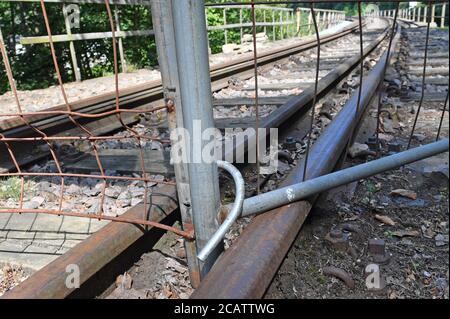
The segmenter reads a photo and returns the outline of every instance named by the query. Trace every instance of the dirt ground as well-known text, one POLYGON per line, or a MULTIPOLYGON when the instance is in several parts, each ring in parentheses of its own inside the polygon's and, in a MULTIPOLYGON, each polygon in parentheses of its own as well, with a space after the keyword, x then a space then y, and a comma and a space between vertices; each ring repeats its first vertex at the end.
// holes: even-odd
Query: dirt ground
MULTIPOLYGON (((268 290, 265 298, 445 298, 449 299, 449 230, 448 153, 437 156, 342 187, 321 195, 268 290), (386 284, 384 289, 373 291, 366 286, 365 269, 368 265, 376 263, 379 267, 381 278, 386 284), (385 241, 386 254, 391 256, 386 265, 375 262, 368 245, 370 239, 381 239, 385 241), (334 229, 342 230, 351 248, 344 251, 327 241, 327 234, 334 229), (329 265, 345 271, 356 284, 352 290, 341 279, 323 272, 329 265), (410 198, 398 195, 391 191, 399 189, 410 198)), ((436 138, 437 127, 442 113, 443 103, 425 103, 420 114, 415 138, 412 143, 412 147, 433 142, 436 138)), ((409 112, 403 112, 403 119, 394 125, 393 134, 381 134, 382 145, 388 140, 396 141, 405 149, 414 115, 409 112)), ((365 162, 374 158, 370 156, 351 160, 344 165, 348 166, 365 162)), ((397 114, 401 110, 412 106, 417 110, 417 104, 405 104, 397 101, 397 114)), ((445 115, 444 127, 442 137, 448 138, 448 110, 445 115)))

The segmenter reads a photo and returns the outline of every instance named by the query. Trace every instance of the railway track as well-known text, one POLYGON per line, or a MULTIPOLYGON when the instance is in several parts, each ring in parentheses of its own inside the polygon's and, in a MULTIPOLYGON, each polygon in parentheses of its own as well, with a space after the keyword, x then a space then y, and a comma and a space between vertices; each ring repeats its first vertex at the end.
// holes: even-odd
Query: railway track
MULTIPOLYGON (((71 103, 72 110, 79 113, 86 114, 86 117, 80 116, 73 118, 95 135, 104 135, 124 128, 114 114, 107 114, 115 109, 115 93, 111 92, 83 100, 71 103)), ((121 90, 119 94, 120 105, 122 109, 136 109, 149 110, 164 105, 161 81, 157 80, 121 90)), ((41 114, 37 113, 27 115, 28 122, 48 135, 70 136, 84 134, 79 129, 64 113, 66 105, 59 105, 46 110, 56 114, 41 114)), ((231 78, 244 80, 252 77, 253 54, 245 54, 241 57, 236 58, 229 62, 219 63, 211 67, 211 78, 213 91, 218 91, 228 86, 231 78)), ((268 66, 275 62, 315 47, 316 43, 315 38, 309 38, 297 44, 290 45, 270 51, 262 52, 258 55, 258 62, 260 66, 268 66)), ((28 126, 18 116, 0 122, 0 130, 5 137, 32 137, 37 136, 35 131, 28 126)), ((49 152, 37 152, 31 155, 27 148, 23 148, 20 144, 12 142, 19 159, 19 165, 27 165, 49 156, 49 152)), ((355 22, 336 33, 326 35, 321 37, 321 43, 325 45, 355 32, 359 28, 355 22)), ((135 113, 124 113, 122 116, 123 124, 132 125, 139 121, 135 113)), ((0 162, 0 172, 14 170, 15 166, 9 161, 1 157, 0 162)), ((43 142, 36 141, 34 148, 38 149, 43 142)))
MULTIPOLYGON (((403 101, 420 101, 422 88, 422 78, 426 35, 425 28, 410 28, 405 30, 403 34, 404 45, 401 54, 403 59, 398 66, 401 78, 401 97, 403 101)), ((427 59, 427 65, 425 87, 424 101, 433 102, 440 102, 445 100, 448 90, 449 76, 448 33, 444 30, 435 29, 431 30, 430 29, 427 59)))
MULTIPOLYGON (((304 143, 307 132, 305 126, 308 120, 305 115, 311 104, 312 98, 311 85, 314 81, 314 72, 309 71, 315 62, 314 43, 310 42, 301 48, 297 47, 287 53, 278 52, 273 56, 263 57, 260 69, 261 84, 260 89, 260 101, 263 119, 261 127, 280 127, 287 119, 291 120, 282 134, 281 138, 294 136, 300 146, 292 157, 295 162, 300 161, 303 156, 305 148, 304 143), (296 120, 292 119, 295 114, 296 120)), ((131 225, 112 223, 57 260, 22 284, 21 289, 10 293, 8 297, 29 296, 38 296, 43 290, 51 297, 66 297, 71 292, 58 284, 61 279, 58 273, 65 262, 83 263, 85 277, 82 281, 88 281, 89 277, 111 262, 116 257, 103 255, 106 247, 120 253, 127 251, 128 247, 145 234, 131 225), (95 262, 87 263, 79 259, 83 256, 98 256, 95 262), (55 275, 51 282, 45 280, 49 271, 55 275), (115 238, 129 238, 114 241, 111 234, 116 234, 115 238)), ((321 110, 315 123, 314 140, 318 139, 321 133, 334 119, 358 87, 358 75, 355 71, 359 64, 357 36, 352 39, 337 37, 329 40, 329 44, 322 43, 321 67, 318 97, 329 103, 321 103, 321 110)), ((224 66, 218 70, 212 70, 216 124, 219 128, 234 125, 238 127, 250 127, 254 125, 254 110, 251 105, 255 102, 251 93, 254 88, 254 80, 249 62, 241 60, 240 65, 224 66), (214 81, 214 72, 220 73, 214 81), (230 85, 229 76, 234 77, 230 85)), ((365 34, 364 41, 367 45, 365 49, 364 71, 366 75, 375 67, 383 52, 379 45, 385 40, 386 30, 374 30, 365 34)), ((160 204, 170 216, 169 222, 173 222, 173 217, 176 210, 176 203, 163 199, 160 204)), ((171 186, 165 186, 160 192, 165 193, 166 197, 175 197, 175 189, 171 186)), ((150 103, 158 103, 162 93, 155 89, 151 95, 153 99, 150 103)), ((125 214, 129 216, 136 215, 139 208, 135 207, 125 214)), ((139 100, 130 99, 130 106, 133 102, 140 103, 145 99, 139 100)), ((38 119, 52 121, 56 119, 38 119)), ((124 91, 120 98, 125 98, 124 91)), ((107 128, 113 131, 118 128, 107 128)), ((196 296, 201 296, 201 290, 196 296)), ((140 94, 136 92, 129 95, 140 94)), ((13 130, 21 127, 11 128, 13 130)))

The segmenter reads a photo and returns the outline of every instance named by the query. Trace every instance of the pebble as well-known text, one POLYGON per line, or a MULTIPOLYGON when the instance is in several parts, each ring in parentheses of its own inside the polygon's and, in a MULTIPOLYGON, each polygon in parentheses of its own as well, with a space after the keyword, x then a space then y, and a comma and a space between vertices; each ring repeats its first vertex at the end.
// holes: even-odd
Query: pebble
POLYGON ((52 191, 53 185, 50 183, 46 181, 41 181, 43 182, 39 182, 36 186, 37 189, 43 191, 50 192, 52 191))
POLYGON ((435 245, 438 247, 444 246, 448 244, 449 240, 449 236, 447 235, 446 235, 439 234, 435 236, 435 245))
POLYGON ((32 201, 28 201, 23 204, 23 208, 26 209, 35 210, 33 209, 38 209, 40 205, 39 202, 32 201))
POLYGON ((122 192, 118 197, 116 201, 117 206, 122 207, 127 207, 131 205, 131 199, 132 201, 131 195, 127 190, 126 192, 122 192))
POLYGON ((413 139, 418 140, 420 142, 424 140, 425 140, 426 136, 422 134, 417 133, 412 135, 413 139))
POLYGON ((84 206, 87 208, 89 208, 93 206, 98 203, 99 199, 95 198, 87 198, 84 202, 84 206))
POLYGON ((353 158, 374 154, 372 152, 367 144, 355 143, 349 148, 349 155, 353 158))
POLYGON ((112 170, 105 170, 105 172, 104 172, 106 176, 116 176, 118 175, 117 172, 118 171, 112 170))
POLYGON ((67 212, 72 212, 76 210, 75 206, 75 202, 63 201, 62 207, 62 211, 67 212))
POLYGON ((327 127, 331 122, 332 121, 328 118, 324 116, 320 117, 320 120, 323 126, 323 127, 327 127))
POLYGON ((105 191, 105 195, 112 198, 118 198, 122 191, 120 187, 116 186, 108 186, 105 191))
POLYGON ((32 198, 31 201, 34 202, 38 204, 38 207, 42 205, 45 201, 45 198, 41 196, 36 196, 32 198))
POLYGON ((79 194, 80 194, 80 187, 74 184, 71 184, 70 186, 66 188, 65 192, 72 195, 79 194))
POLYGON ((140 203, 141 201, 142 203, 142 199, 138 198, 132 198, 131 201, 131 206, 133 207, 140 203))
POLYGON ((46 191, 42 191, 41 190, 40 195, 44 197, 47 202, 53 202, 57 201, 60 195, 58 194, 57 196, 55 193, 46 191))
POLYGON ((100 210, 100 205, 98 200, 94 200, 96 201, 92 203, 87 212, 89 214, 97 214, 100 210))
POLYGON ((90 196, 96 196, 101 193, 101 189, 96 187, 92 188, 86 188, 83 192, 83 194, 90 196))

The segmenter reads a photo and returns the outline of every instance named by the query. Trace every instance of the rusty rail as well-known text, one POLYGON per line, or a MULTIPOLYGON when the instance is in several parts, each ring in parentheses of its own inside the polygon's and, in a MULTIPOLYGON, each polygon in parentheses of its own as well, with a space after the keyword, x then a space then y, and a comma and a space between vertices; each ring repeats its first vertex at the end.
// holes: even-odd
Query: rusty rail
MULTIPOLYGON (((211 271, 191 297, 195 299, 211 298, 224 299, 261 298, 264 294, 310 211, 316 197, 308 201, 296 202, 268 212, 262 215, 255 217, 238 239, 219 259, 211 271)), ((386 52, 361 85, 361 98, 359 103, 358 93, 354 94, 327 129, 319 138, 312 148, 309 156, 308 177, 311 178, 323 175, 332 171, 340 158, 336 155, 344 152, 353 131, 355 115, 359 122, 383 78, 385 63, 389 63, 394 51, 386 52)), ((305 163, 301 162, 289 175, 281 186, 286 186, 303 181, 303 167, 305 163)), ((394 49, 399 38, 399 28, 392 44, 394 49)))

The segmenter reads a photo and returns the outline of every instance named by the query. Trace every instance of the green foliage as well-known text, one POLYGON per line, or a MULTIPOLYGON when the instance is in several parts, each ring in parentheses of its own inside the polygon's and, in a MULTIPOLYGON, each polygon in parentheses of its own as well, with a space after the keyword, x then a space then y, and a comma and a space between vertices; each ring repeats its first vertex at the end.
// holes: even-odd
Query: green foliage
MULTIPOLYGON (((21 179, 17 177, 11 177, 13 178, 3 179, 5 180, 0 180, 0 198, 1 200, 5 200, 9 199, 18 200, 20 199, 21 189, 21 179)), ((24 185, 24 190, 29 188, 29 187, 28 183, 24 185)))
MULTIPOLYGON (((20 38, 30 36, 43 36, 47 33, 40 4, 35 2, 16 2, 0 1, 0 29, 2 33, 15 80, 19 90, 28 90, 44 88, 57 84, 56 74, 48 44, 20 45, 20 38)), ((95 40, 73 41, 82 78, 87 79, 113 74, 114 70, 113 43, 110 38, 95 40)), ((153 36, 137 36, 122 39, 125 58, 130 72, 137 69, 154 67, 157 63, 157 56, 155 40, 153 36)), ((111 30, 105 6, 97 4, 81 4, 80 9, 80 28, 72 30, 72 33, 107 32, 111 30)), ((133 6, 118 6, 121 30, 145 30, 152 29, 152 22, 150 8, 146 6, 133 6)), ((54 43, 63 82, 70 82, 75 80, 68 42, 54 43)), ((300 34, 296 34, 295 21, 293 25, 280 27, 258 26, 256 32, 265 32, 269 40, 285 38, 289 36, 303 36, 312 34, 315 30, 306 26, 301 27, 300 34)), ((241 39, 241 29, 236 29, 209 31, 209 42, 212 53, 221 52, 222 47, 225 43, 225 32, 229 43, 239 43, 241 39)), ((50 22, 53 35, 66 34, 62 5, 58 3, 46 3, 46 9, 50 22)), ((273 18, 278 23, 282 17, 284 21, 289 17, 278 10, 272 17, 272 10, 256 9, 256 18, 258 22, 271 22, 273 18)), ((224 23, 223 9, 208 8, 207 13, 207 21, 210 26, 220 25, 224 23)), ((355 15, 355 8, 352 4, 344 3, 335 3, 331 4, 319 3, 315 7, 345 10, 350 15, 355 15)), ((2 60, 0 56, 0 94, 4 93, 10 89, 2 60)), ((227 24, 240 23, 240 10, 232 7, 226 10, 226 16, 227 24)), ((251 23, 251 10, 245 8, 242 12, 242 19, 244 23, 251 23)), ((308 24, 308 12, 301 12, 301 25, 308 24)), ((205 0, 209 4, 222 4, 229 0, 205 0)), ((275 6, 295 8, 298 4, 281 4, 275 6)), ((251 26, 242 29, 243 34, 250 34, 252 30, 251 26)), ((120 60, 118 56, 118 62, 120 67, 120 60)))

